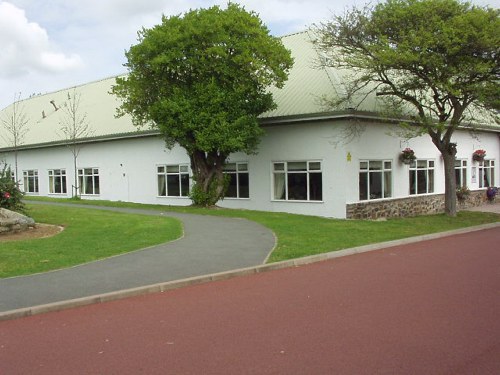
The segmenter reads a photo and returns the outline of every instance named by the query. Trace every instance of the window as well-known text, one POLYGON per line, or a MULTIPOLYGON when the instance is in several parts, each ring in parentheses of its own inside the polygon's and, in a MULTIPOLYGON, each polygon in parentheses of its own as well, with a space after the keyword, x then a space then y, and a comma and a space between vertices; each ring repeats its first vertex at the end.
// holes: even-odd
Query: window
POLYGON ((460 159, 462 160, 455 160, 455 172, 456 184, 457 188, 463 187, 467 187, 467 160, 460 159))
POLYGON ((273 175, 274 185, 273 198, 276 200, 291 200, 314 201, 322 201, 322 175, 321 162, 317 161, 302 161, 300 162, 281 162, 273 163, 273 175))
POLYGON ((392 161, 377 161, 373 160, 371 161, 360 161, 359 182, 359 200, 365 200, 387 198, 392 196, 392 161))
POLYGON ((249 198, 249 182, 248 163, 227 163, 224 167, 224 172, 229 178, 229 182, 227 190, 225 196, 229 198, 249 198))
POLYGON ((80 194, 87 195, 96 195, 100 194, 100 189, 99 168, 85 168, 83 169, 78 169, 78 181, 80 192, 80 194))
POLYGON ((482 162, 480 162, 479 169, 479 186, 480 188, 484 188, 492 186, 494 186, 495 182, 495 174, 494 176, 495 168, 495 164, 494 160, 485 160, 482 162))
POLYGON ((23 172, 24 188, 24 192, 29 193, 37 193, 39 192, 38 171, 36 170, 27 170, 23 172))
POLYGON ((178 197, 180 196, 185 197, 189 195, 189 167, 186 165, 161 165, 157 167, 158 189, 158 196, 165 196, 178 197))
POLYGON ((434 192, 434 161, 430 160, 419 160, 413 161, 410 165, 409 177, 410 193, 411 195, 420 194, 426 194, 434 192))
POLYGON ((49 178, 49 193, 54 194, 63 194, 67 193, 66 176, 66 171, 63 169, 48 170, 49 178))

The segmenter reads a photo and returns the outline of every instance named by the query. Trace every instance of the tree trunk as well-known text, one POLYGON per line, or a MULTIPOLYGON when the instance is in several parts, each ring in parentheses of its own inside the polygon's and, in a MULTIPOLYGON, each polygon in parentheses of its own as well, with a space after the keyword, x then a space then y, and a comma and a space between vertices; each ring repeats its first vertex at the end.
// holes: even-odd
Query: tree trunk
POLYGON ((223 169, 227 155, 216 152, 212 152, 206 153, 198 150, 191 153, 190 157, 194 183, 192 190, 190 195, 194 205, 207 206, 214 206, 218 201, 224 197, 225 189, 225 181, 223 169))
POLYGON ((433 142, 441 153, 444 162, 445 186, 445 213, 449 216, 454 218, 457 214, 457 206, 456 187, 455 166, 456 144, 449 141, 449 138, 442 139, 431 134, 432 140, 433 142))
POLYGON ((443 154, 445 174, 445 212, 448 216, 455 217, 457 214, 457 207, 456 188, 455 165, 455 155, 443 154))

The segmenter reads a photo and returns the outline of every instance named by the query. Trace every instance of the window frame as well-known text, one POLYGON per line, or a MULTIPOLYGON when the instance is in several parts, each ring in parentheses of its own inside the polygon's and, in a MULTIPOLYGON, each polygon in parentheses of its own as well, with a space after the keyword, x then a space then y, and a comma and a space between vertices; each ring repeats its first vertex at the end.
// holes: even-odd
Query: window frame
POLYGON ((296 202, 319 203, 323 203, 323 160, 311 159, 309 160, 300 160, 278 161, 271 162, 272 184, 272 201, 283 202, 296 202), (299 177, 303 173, 306 177, 305 185, 306 191, 306 199, 292 199, 290 191, 290 177, 299 177), (314 193, 320 195, 320 199, 311 199, 312 187, 315 182, 311 178, 319 175, 320 179, 319 192, 314 193), (305 169, 292 169, 289 167, 293 164, 301 164, 303 163, 307 164, 305 169), (279 189, 277 189, 277 176, 284 176, 281 183, 283 186, 279 189), (276 198, 277 194, 277 190, 282 190, 281 194, 285 198, 276 198), (313 164, 319 165, 319 168, 312 168, 313 164), (284 169, 277 169, 277 165, 281 165, 284 169))
POLYGON ((462 187, 468 187, 468 160, 466 159, 456 159, 455 162, 455 168, 454 166, 455 173, 456 185, 457 189, 461 188, 462 187), (457 177, 459 177, 460 181, 459 182, 457 177), (458 162, 461 165, 457 165, 458 162))
POLYGON ((359 162, 358 184, 359 192, 358 196, 360 201, 367 201, 374 200, 389 199, 393 197, 393 160, 387 159, 360 159, 359 162), (372 182, 371 177, 373 173, 377 173, 381 175, 380 179, 381 187, 381 197, 376 197, 372 198, 371 189, 372 182), (362 198, 361 183, 361 176, 362 174, 367 176, 366 191, 366 198, 362 198), (381 169, 370 169, 370 163, 381 163, 381 169), (385 176, 388 174, 390 178, 388 189, 387 188, 386 180, 385 176), (363 170, 361 164, 363 163, 367 163, 367 168, 363 170), (386 163, 390 163, 390 168, 386 168, 386 163))
POLYGON ((229 190, 229 186, 223 199, 250 199, 250 192, 249 171, 248 162, 229 162, 225 164, 223 174, 229 176, 234 176, 235 180, 236 196, 231 196, 227 194, 229 190), (225 169, 232 165, 236 166, 234 170, 227 170, 225 169), (246 174, 246 189, 241 185, 245 183, 244 176, 246 174), (242 196, 246 190, 248 196, 242 196))
POLYGON ((96 196, 100 195, 100 176, 98 167, 90 167, 86 168, 78 168, 77 172, 78 180, 78 185, 80 195, 96 196), (87 182, 89 178, 91 182, 91 192, 88 192, 88 186, 90 186, 87 182), (88 170, 91 170, 91 173, 87 173, 88 170))
POLYGON ((30 170, 23 170, 23 191, 27 194, 39 194, 39 174, 37 169, 32 169, 30 170), (32 191, 28 189, 32 186, 33 187, 33 191, 32 191), (30 180, 32 180, 32 185, 30 184, 30 180), (34 174, 30 175, 30 173, 31 172, 34 174))
POLYGON ((48 169, 48 186, 49 184, 48 194, 53 195, 63 195, 67 194, 67 178, 66 169, 62 168, 55 169, 48 169), (61 191, 56 191, 58 186, 61 191), (56 183, 59 179, 59 184, 56 183))
POLYGON ((157 195, 157 197, 162 198, 188 198, 190 193, 191 188, 190 183, 190 176, 191 176, 189 164, 182 163, 180 164, 157 164, 156 167, 157 195), (178 176, 178 187, 179 195, 171 195, 169 187, 169 176, 178 176), (161 177, 163 180, 163 184, 165 195, 162 195, 160 189, 160 181, 161 177), (177 172, 168 171, 168 169, 173 167, 177 167, 177 172), (160 168, 164 168, 163 172, 160 172, 160 168))
POLYGON ((487 187, 495 186, 495 159, 485 159, 481 162, 479 162, 479 188, 484 189, 489 188, 487 187), (485 177, 489 178, 488 179, 487 183, 485 183, 485 177), (484 164, 488 164, 487 166, 484 164))
POLYGON ((410 163, 409 170, 409 196, 434 194, 435 190, 435 175, 436 163, 434 159, 416 159, 410 163), (425 172, 425 183, 426 187, 425 192, 419 192, 419 176, 422 174, 417 172, 425 172), (415 176, 414 187, 413 185, 414 191, 412 194, 412 172, 415 176), (423 162, 426 164, 425 168, 419 167, 419 163, 423 162))

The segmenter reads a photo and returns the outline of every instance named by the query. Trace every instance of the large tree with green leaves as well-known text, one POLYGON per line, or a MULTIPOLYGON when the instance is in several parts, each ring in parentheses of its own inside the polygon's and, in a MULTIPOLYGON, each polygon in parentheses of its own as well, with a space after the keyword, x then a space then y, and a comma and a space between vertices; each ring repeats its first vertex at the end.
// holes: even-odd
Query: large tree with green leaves
POLYGON ((126 51, 128 75, 117 79, 112 92, 123 100, 117 115, 130 114, 136 126, 148 125, 159 130, 169 148, 177 144, 186 150, 190 158, 194 184, 190 195, 195 205, 213 205, 223 197, 225 188, 223 170, 224 164, 230 154, 236 152, 255 153, 263 132, 258 122, 259 115, 275 107, 274 99, 267 89, 272 85, 282 88, 293 62, 290 53, 282 44, 280 39, 273 37, 258 15, 230 2, 225 9, 216 6, 206 9, 192 10, 182 15, 162 18, 162 23, 150 29, 142 29, 139 33, 138 43, 126 51))
POLYGON ((475 6, 455 0, 388 0, 371 7, 355 8, 317 27, 319 48, 326 54, 323 65, 348 69, 356 73, 347 88, 347 95, 343 100, 352 106, 355 101, 371 92, 388 100, 394 108, 399 108, 413 128, 428 134, 443 157, 445 168, 445 212, 451 216, 456 216, 456 186, 454 170, 456 146, 451 137, 458 127, 474 126, 473 115, 477 121, 485 120, 485 111, 492 116, 488 121, 498 121, 500 90, 499 82, 500 40, 499 10, 475 6))

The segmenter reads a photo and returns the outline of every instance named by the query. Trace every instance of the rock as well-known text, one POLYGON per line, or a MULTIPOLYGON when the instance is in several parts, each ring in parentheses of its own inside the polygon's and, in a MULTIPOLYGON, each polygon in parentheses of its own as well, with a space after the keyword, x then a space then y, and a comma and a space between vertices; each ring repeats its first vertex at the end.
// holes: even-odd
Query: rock
POLYGON ((35 221, 31 218, 16 212, 11 211, 0 207, 0 234, 5 234, 11 232, 16 232, 26 230, 35 226, 35 221))

